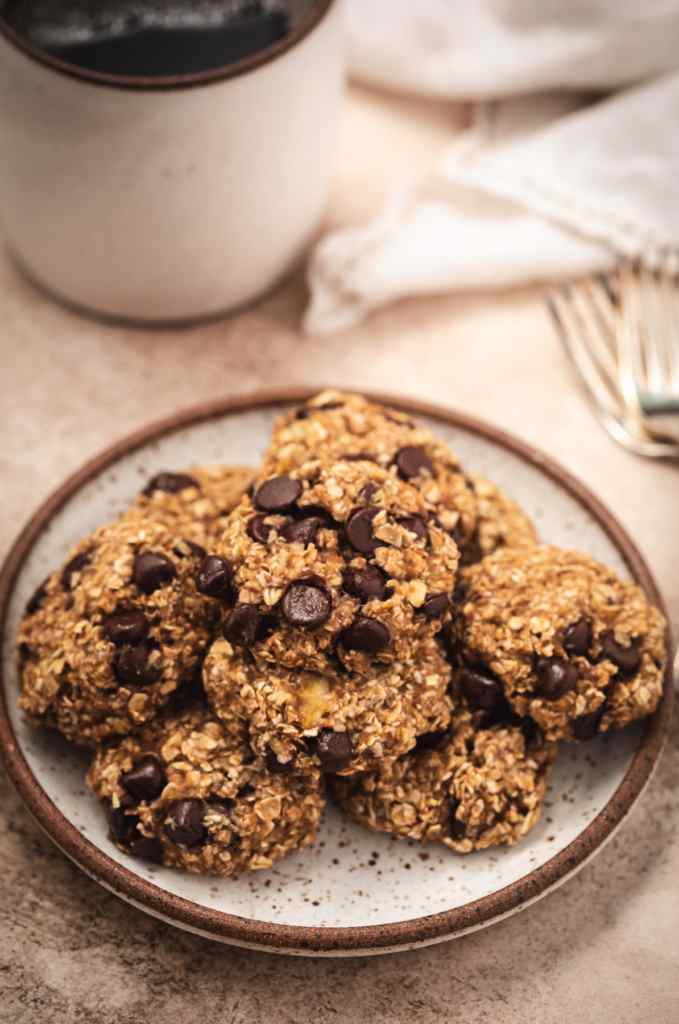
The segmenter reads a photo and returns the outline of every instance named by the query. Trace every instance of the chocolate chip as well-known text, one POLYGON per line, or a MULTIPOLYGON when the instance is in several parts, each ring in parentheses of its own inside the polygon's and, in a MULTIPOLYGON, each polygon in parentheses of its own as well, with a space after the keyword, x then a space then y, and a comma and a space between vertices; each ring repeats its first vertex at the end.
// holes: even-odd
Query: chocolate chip
POLYGON ((315 543, 318 530, 324 525, 324 522, 319 516, 311 515, 299 520, 291 520, 284 525, 280 532, 281 537, 288 542, 298 542, 305 546, 315 543))
POLYGON ((572 729, 574 738, 581 741, 587 741, 593 739, 598 731, 599 724, 603 716, 605 709, 605 701, 601 706, 594 711, 590 713, 579 716, 573 720, 572 729))
POLYGON ((117 645, 136 645, 147 636, 149 624, 143 612, 136 610, 114 612, 106 616, 102 621, 102 630, 107 639, 117 645))
POLYGON ((448 609, 450 604, 449 599, 447 594, 441 593, 428 596, 420 610, 428 620, 440 618, 445 614, 448 609))
POLYGON ((161 840, 155 836, 153 837, 140 836, 140 838, 134 840, 130 845, 130 852, 133 856, 151 863, 161 865, 163 862, 163 846, 161 840))
POLYGON ((196 580, 197 589, 203 595, 215 598, 231 598, 233 591, 233 575, 231 567, 228 561, 216 555, 208 555, 201 564, 196 580))
POLYGON ((286 762, 279 761, 275 753, 270 746, 268 746, 265 755, 265 763, 267 770, 273 774, 286 774, 290 773, 293 767, 292 761, 286 762))
POLYGON ((315 578, 303 579, 290 583, 283 596, 281 607, 283 615, 290 624, 300 628, 311 629, 316 628, 326 622, 330 616, 332 608, 331 596, 323 581, 315 578))
POLYGON ((200 559, 204 559, 207 553, 205 549, 200 545, 188 539, 184 539, 173 548, 173 553, 182 558, 187 557, 187 550, 194 557, 200 559))
POLYGON ((133 581, 144 594, 149 595, 171 581, 176 575, 176 569, 173 563, 163 555, 153 552, 142 552, 135 557, 133 568, 133 581))
POLYGON ((269 534, 273 527, 265 523, 266 515, 258 514, 251 518, 248 523, 247 532, 251 539, 259 543, 268 544, 269 534))
POLYGON ((419 539, 428 542, 429 536, 427 526, 423 519, 418 516, 401 517, 398 521, 401 526, 415 535, 419 539))
POLYGON ((368 481, 363 487, 359 493, 359 497, 367 502, 371 502, 381 487, 374 481, 368 481))
POLYGON ((578 679, 578 671, 576 666, 568 660, 556 657, 538 658, 536 666, 536 672, 539 683, 538 695, 550 701, 557 700, 574 689, 578 679))
POLYGON ((174 843, 188 847, 194 847, 202 844, 207 836, 207 832, 203 823, 205 808, 203 801, 195 798, 185 798, 171 802, 168 807, 166 820, 164 828, 167 836, 174 843))
POLYGON ((265 481, 257 490, 254 497, 254 505, 260 512, 271 513, 285 511, 295 503, 302 493, 302 486, 299 481, 287 476, 278 476, 265 481))
POLYGON ((457 818, 456 814, 459 807, 459 801, 453 799, 451 806, 449 824, 451 837, 454 839, 460 840, 466 837, 466 823, 457 818))
POLYGON ((88 550, 78 554, 71 559, 62 570, 61 579, 62 588, 66 591, 70 591, 73 586, 73 576, 81 572, 84 567, 88 565, 91 560, 92 550, 88 550))
POLYGON ((450 737, 448 730, 439 730, 423 734, 417 737, 415 750, 420 751, 437 751, 443 749, 450 737))
POLYGON ((153 754, 147 754, 134 764, 132 769, 120 777, 121 784, 126 791, 138 801, 153 801, 160 795, 166 784, 166 777, 159 758, 153 754))
POLYGON ((617 642, 612 631, 608 631, 601 636, 603 657, 613 662, 623 675, 628 676, 634 675, 640 667, 641 661, 641 654, 634 643, 626 647, 617 642))
POLYGON ((133 814, 127 814, 123 807, 114 808, 109 806, 107 814, 110 831, 113 839, 123 845, 128 846, 137 833, 137 827, 140 821, 139 817, 133 814))
POLYGON ((423 470, 433 475, 434 473, 433 465, 424 448, 417 446, 407 446, 398 451, 395 458, 395 463, 401 477, 407 481, 418 476, 423 470))
POLYGON ((385 601, 390 593, 387 587, 387 576, 378 566, 367 565, 364 569, 350 568, 343 573, 343 587, 346 592, 364 602, 372 600, 385 601))
POLYGON ((564 633, 563 644, 564 648, 569 655, 574 656, 586 657, 592 644, 592 625, 590 621, 582 617, 581 619, 567 627, 564 633))
POLYGON ((168 472, 161 472, 152 478, 148 483, 144 489, 143 494, 148 496, 158 491, 174 494, 189 488, 195 488, 200 489, 198 482, 190 475, 168 472))
POLYGON ((381 543, 373 534, 372 523, 380 511, 379 507, 371 506, 355 510, 349 517, 346 527, 346 535, 350 544, 355 550, 364 555, 372 555, 381 543))
POLYGON ((492 712, 498 709, 504 702, 504 697, 502 685, 498 680, 478 669, 465 668, 459 673, 458 680, 463 695, 472 709, 492 712))
POLYGON ((391 635, 389 630, 382 622, 366 616, 362 616, 355 619, 351 625, 341 632, 338 639, 340 644, 347 649, 358 651, 371 655, 375 655, 387 647, 391 641, 391 635))
POLYGON ((239 789, 237 793, 237 798, 242 799, 252 795, 255 793, 255 789, 253 785, 249 783, 247 783, 239 789))
POLYGON ((113 657, 113 672, 119 683, 134 687, 143 687, 156 681, 161 675, 160 664, 148 662, 152 648, 147 642, 143 641, 134 646, 125 646, 118 649, 113 657))
POLYGON ((335 732, 326 728, 318 734, 317 754, 320 761, 322 771, 328 773, 336 773, 349 767, 354 756, 353 746, 350 735, 345 732, 335 732))
POLYGON ((229 642, 237 646, 250 647, 256 642, 259 637, 263 618, 255 604, 240 604, 235 607, 226 621, 223 628, 223 635, 229 642))

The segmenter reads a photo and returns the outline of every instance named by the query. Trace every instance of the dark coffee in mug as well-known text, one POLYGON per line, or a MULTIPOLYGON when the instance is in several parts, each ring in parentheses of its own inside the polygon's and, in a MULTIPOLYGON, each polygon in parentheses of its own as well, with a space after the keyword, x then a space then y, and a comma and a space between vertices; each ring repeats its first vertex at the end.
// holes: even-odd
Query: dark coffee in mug
POLYGON ((314 4, 307 0, 157 0, 19 0, 0 0, 0 16, 17 34, 48 54, 85 69, 117 76, 152 77, 194 74, 222 67, 248 57, 284 39, 294 27, 296 18, 314 4))

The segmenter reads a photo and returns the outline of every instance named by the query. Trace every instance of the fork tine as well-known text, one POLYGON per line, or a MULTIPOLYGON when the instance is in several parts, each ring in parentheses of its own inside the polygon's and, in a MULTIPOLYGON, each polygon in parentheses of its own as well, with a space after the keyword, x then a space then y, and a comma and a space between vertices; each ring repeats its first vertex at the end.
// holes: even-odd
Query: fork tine
POLYGON ((573 302, 573 287, 567 287, 553 291, 549 297, 548 302, 558 329, 563 346, 584 387, 590 401, 598 411, 599 407, 611 415, 618 416, 620 410, 610 378, 603 374, 599 362, 593 357, 589 342, 592 321, 583 320, 573 302))
POLYGON ((637 388, 643 403, 643 392, 656 396, 662 396, 669 388, 669 345, 667 335, 668 314, 665 305, 665 294, 661 285, 663 278, 646 267, 641 265, 638 272, 639 290, 639 300, 637 329, 643 364, 643 378, 637 380, 637 388))
POLYGON ((639 327, 641 316, 640 288, 635 266, 631 263, 625 263, 620 267, 619 276, 621 302, 619 312, 619 325, 616 333, 618 376, 618 382, 625 409, 625 418, 633 427, 635 432, 642 435, 646 433, 643 424, 638 382, 645 382, 645 370, 639 338, 639 327))
POLYGON ((669 386, 670 393, 675 397, 679 397, 679 275, 675 260, 670 265, 667 272, 663 277, 662 288, 664 300, 667 333, 666 337, 667 349, 666 355, 668 368, 669 386))
POLYGON ((617 364, 615 354, 615 332, 617 328, 617 311, 611 297, 611 292, 604 279, 585 279, 570 289, 571 299, 587 333, 593 356, 597 359, 614 392, 617 375, 617 364))

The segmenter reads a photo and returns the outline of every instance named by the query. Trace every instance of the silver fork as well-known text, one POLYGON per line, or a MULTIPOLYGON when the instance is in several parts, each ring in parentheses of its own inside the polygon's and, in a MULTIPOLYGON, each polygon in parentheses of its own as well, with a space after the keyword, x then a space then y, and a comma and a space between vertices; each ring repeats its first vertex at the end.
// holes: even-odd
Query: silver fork
POLYGON ((598 419, 614 440, 637 454, 653 458, 679 458, 679 288, 674 266, 657 274, 640 267, 625 265, 613 274, 562 285, 549 294, 547 301, 566 352, 583 386, 598 419))

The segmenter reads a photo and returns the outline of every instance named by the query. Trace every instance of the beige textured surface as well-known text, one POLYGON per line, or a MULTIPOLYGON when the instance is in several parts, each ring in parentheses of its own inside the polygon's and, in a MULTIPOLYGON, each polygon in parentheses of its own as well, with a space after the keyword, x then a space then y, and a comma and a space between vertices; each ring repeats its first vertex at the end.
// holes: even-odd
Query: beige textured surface
MULTIPOLYGON (((679 984, 679 741, 675 732, 652 784, 628 823, 595 861, 555 894, 522 915, 459 942, 384 959, 342 962, 285 960, 223 948, 155 922, 108 895, 68 863, 34 825, 5 780, 0 793, 0 1017, 1 1023, 136 1024, 147 1021, 323 1024, 332 1021, 433 1024, 445 1019, 508 1024, 607 1022, 667 1024, 676 1021, 679 984)), ((592 421, 570 379, 546 314, 532 289, 501 296, 449 297, 401 304, 346 334, 321 341, 300 338, 295 331, 305 294, 301 276, 254 309, 225 322, 185 332, 155 334, 102 327, 61 311, 22 282, 2 255, 0 262, 0 468, 4 482, 0 545, 5 551, 20 523, 69 471, 121 434, 193 402, 266 385, 300 383, 400 390, 477 414, 539 444, 590 484, 627 524, 657 573, 675 623, 679 612, 676 562, 678 469, 645 464, 614 447, 592 421)), ((354 91, 348 106, 339 172, 330 213, 332 223, 346 222, 374 208, 385 188, 426 165, 462 118, 455 110, 354 91)))

